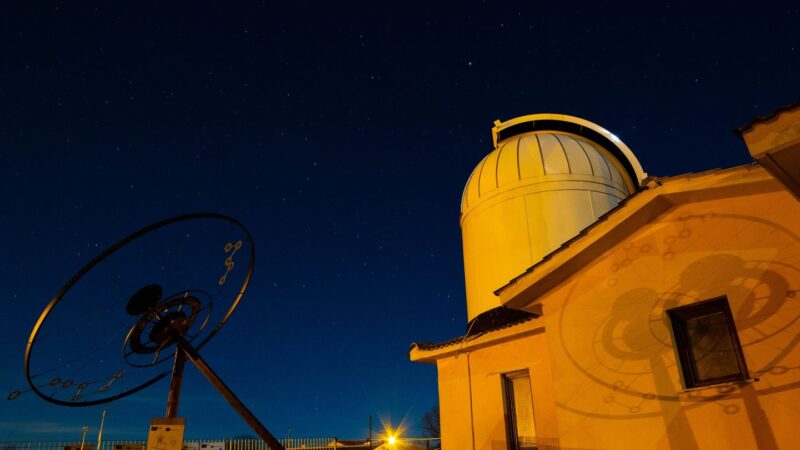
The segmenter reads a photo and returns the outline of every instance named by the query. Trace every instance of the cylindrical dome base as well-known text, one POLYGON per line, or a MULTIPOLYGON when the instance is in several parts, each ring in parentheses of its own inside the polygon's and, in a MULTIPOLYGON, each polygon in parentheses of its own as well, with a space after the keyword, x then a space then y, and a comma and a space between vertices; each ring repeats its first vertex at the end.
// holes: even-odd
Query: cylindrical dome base
MULTIPOLYGON (((556 117, 573 128, 577 121, 595 136, 601 132, 613 137, 610 133, 596 125, 570 116, 536 115, 513 120, 494 128, 495 137, 514 126, 520 131, 520 119, 536 120, 544 116, 551 129, 536 130, 532 125, 519 134, 507 134, 476 168, 465 187, 461 218, 468 314, 469 321, 484 311, 501 306, 495 291, 526 270, 591 224, 635 190, 645 175, 630 151, 614 137, 620 147, 610 151, 584 136, 559 129, 556 117), (621 162, 616 155, 624 155, 626 162, 621 162)), ((609 145, 612 139, 604 139, 604 144, 609 145)))

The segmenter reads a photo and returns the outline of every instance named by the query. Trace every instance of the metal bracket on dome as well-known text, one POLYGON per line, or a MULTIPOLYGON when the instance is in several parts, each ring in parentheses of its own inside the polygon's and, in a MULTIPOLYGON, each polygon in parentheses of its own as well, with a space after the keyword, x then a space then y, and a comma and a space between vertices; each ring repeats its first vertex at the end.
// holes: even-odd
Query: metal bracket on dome
POLYGON ((641 182, 647 177, 640 164, 632 152, 622 141, 609 131, 594 123, 574 116, 547 113, 522 116, 503 122, 496 120, 492 130, 494 147, 503 141, 515 136, 536 131, 552 131, 570 133, 584 138, 596 143, 611 153, 623 167, 637 189, 641 186, 641 182))

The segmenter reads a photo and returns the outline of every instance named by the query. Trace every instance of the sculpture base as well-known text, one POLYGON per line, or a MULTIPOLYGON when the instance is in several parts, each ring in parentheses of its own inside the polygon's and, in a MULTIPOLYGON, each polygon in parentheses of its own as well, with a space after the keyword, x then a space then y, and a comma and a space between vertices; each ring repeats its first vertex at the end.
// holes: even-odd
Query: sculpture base
POLYGON ((186 423, 185 418, 153 418, 148 435, 147 446, 147 450, 182 450, 183 444, 183 437, 186 423))

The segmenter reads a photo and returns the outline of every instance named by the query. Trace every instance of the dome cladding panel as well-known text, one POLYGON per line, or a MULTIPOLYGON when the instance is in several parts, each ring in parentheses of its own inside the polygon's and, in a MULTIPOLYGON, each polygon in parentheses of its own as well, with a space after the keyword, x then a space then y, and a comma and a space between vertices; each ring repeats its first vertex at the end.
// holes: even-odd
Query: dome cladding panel
POLYGON ((462 215, 478 204, 482 198, 487 198, 513 188, 520 184, 546 182, 549 175, 574 175, 595 178, 600 182, 618 189, 623 197, 631 192, 631 181, 627 180, 623 170, 613 156, 600 146, 583 138, 563 133, 540 131, 515 136, 502 142, 479 163, 471 175, 464 190, 461 207, 462 215), (542 180, 534 180, 542 176, 542 180))

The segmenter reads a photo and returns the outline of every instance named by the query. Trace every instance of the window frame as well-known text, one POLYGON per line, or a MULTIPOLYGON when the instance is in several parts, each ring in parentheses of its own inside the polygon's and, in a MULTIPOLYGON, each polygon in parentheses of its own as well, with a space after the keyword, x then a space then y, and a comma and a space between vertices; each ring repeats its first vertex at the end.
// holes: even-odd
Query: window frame
POLYGON ((718 297, 670 309, 666 311, 670 322, 673 339, 684 386, 687 389, 698 388, 734 382, 746 382, 749 378, 748 370, 741 345, 727 296, 718 297), (725 318, 729 337, 731 340, 739 371, 733 374, 712 378, 700 379, 692 351, 691 341, 688 334, 687 322, 692 319, 717 313, 722 313, 725 318))

